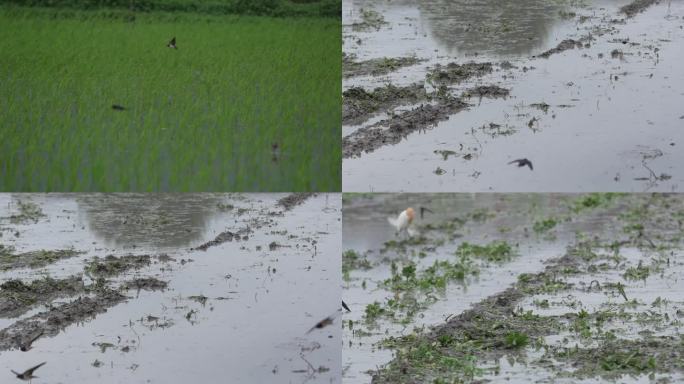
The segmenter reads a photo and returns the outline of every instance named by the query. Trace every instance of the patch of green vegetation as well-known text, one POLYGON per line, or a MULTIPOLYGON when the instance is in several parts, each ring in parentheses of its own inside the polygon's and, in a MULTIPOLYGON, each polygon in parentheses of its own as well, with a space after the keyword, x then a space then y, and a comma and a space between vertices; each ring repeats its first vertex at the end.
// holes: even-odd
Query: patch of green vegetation
POLYGON ((358 253, 352 250, 348 250, 343 253, 342 258, 342 268, 343 276, 347 276, 346 281, 350 280, 349 279, 349 273, 354 270, 360 269, 367 270, 372 268, 371 262, 364 256, 359 255, 358 253))
MULTIPOLYGON (((0 129, 0 163, 3 167, 2 191, 256 191, 340 191, 341 184, 340 162, 342 155, 340 130, 341 22, 338 18, 277 18, 261 16, 216 16, 192 13, 134 12, 121 9, 105 10, 38 9, 0 5, 0 58, 3 97, 0 129), (165 47, 175 35, 178 49, 165 47)), ((186 4, 200 8, 236 4, 264 4, 268 1, 241 0, 188 2, 178 0, 114 1, 115 7, 139 4, 186 4)), ((273 4, 316 8, 324 2, 273 0, 273 4)))
POLYGON ((501 263, 509 261, 516 255, 515 248, 505 241, 494 241, 485 245, 471 244, 467 242, 461 243, 456 251, 456 255, 460 257, 465 257, 469 258, 482 259, 489 262, 501 263))
POLYGON ((592 193, 581 197, 576 199, 572 204, 571 209, 574 213, 578 213, 585 210, 589 210, 594 209, 600 207, 608 206, 612 202, 618 197, 622 194, 612 193, 592 193))
POLYGON ((576 369, 569 371, 564 375, 580 378, 587 378, 600 377, 607 380, 613 380, 626 375, 637 376, 649 373, 664 372, 670 372, 678 367, 680 368, 684 357, 682 350, 683 343, 681 337, 652 337, 641 340, 628 340, 612 339, 602 342, 597 348, 560 348, 552 350, 551 356, 557 360, 571 363, 576 369))
POLYGON ((505 335, 505 344, 506 348, 512 349, 516 349, 523 348, 528 345, 529 340, 527 335, 516 331, 512 331, 505 335))
POLYGON ((471 381, 475 376, 482 374, 483 370, 477 367, 476 357, 468 352, 474 349, 470 343, 461 343, 454 339, 448 339, 442 338, 436 342, 428 341, 419 336, 411 335, 398 339, 388 339, 383 342, 383 346, 397 350, 395 357, 391 363, 381 371, 381 375, 375 375, 373 382, 384 383, 399 383, 416 382, 415 377, 433 377, 430 382, 434 384, 449 383, 458 383, 471 381), (459 353, 452 353, 457 349, 459 353))
POLYGON ((461 256, 457 262, 451 262, 444 260, 437 260, 430 266, 421 271, 417 271, 415 263, 410 263, 402 267, 400 272, 394 270, 391 278, 387 279, 383 282, 383 286, 394 292, 411 292, 415 290, 430 291, 437 289, 444 289, 449 282, 456 281, 462 282, 467 276, 477 274, 478 270, 466 256, 461 256))
POLYGON ((373 302, 375 303, 368 304, 365 309, 365 320, 368 322, 374 322, 380 317, 387 314, 387 312, 383 306, 377 302, 373 302))
POLYGON ((139 269, 151 264, 150 255, 127 255, 119 257, 109 255, 102 259, 97 257, 87 262, 84 270, 87 275, 91 277, 110 277, 115 276, 132 269, 139 269))
POLYGON ((622 276, 627 280, 646 280, 649 276, 651 272, 650 268, 646 266, 643 266, 640 261, 636 267, 629 267, 622 276))
POLYGON ((553 218, 550 218, 538 221, 536 221, 533 225, 533 231, 539 234, 545 233, 556 227, 558 223, 557 219, 553 218))

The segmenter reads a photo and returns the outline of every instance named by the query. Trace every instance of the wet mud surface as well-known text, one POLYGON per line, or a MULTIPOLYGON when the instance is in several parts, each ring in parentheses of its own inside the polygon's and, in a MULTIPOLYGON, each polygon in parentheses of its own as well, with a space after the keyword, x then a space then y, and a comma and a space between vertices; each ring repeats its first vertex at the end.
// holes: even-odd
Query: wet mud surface
POLYGON ((156 382, 183 383, 191 381, 270 382, 340 382, 340 327, 327 327, 306 333, 318 320, 338 311, 340 261, 326 255, 339 254, 339 195, 294 195, 272 194, 250 195, 207 194, 167 195, 56 195, 0 194, 0 236, 2 268, 0 288, 0 364, 5 368, 7 381, 12 380, 10 369, 19 370, 47 360, 35 382, 156 382))
POLYGON ((491 1, 477 2, 401 1, 352 0, 343 4, 343 43, 345 75, 343 82, 343 182, 345 191, 540 191, 676 191, 684 180, 683 159, 676 147, 684 140, 681 129, 684 77, 677 67, 684 58, 684 3, 671 1, 634 0, 577 2, 525 0, 514 5, 491 1), (447 111, 448 117, 427 118, 414 129, 393 132, 394 117, 450 99, 459 99, 472 104, 466 109, 447 111), (517 158, 528 158, 536 164, 533 173, 521 175, 507 164, 517 158), (486 136, 478 128, 491 124, 510 128, 507 135, 486 136), (471 157, 458 156, 445 159, 433 156, 438 151, 477 153, 471 157), (488 97, 495 90, 507 90, 496 97, 488 97), (388 70, 374 70, 385 63, 388 70))
POLYGON ((678 195, 516 195, 383 194, 371 196, 345 194, 343 267, 345 283, 343 295, 352 312, 345 314, 343 365, 345 383, 471 382, 593 382, 605 380, 624 382, 678 382, 684 375, 682 340, 679 329, 684 312, 680 277, 682 272, 684 199, 678 195), (396 237, 385 219, 408 206, 430 208, 414 227, 412 237, 396 237))

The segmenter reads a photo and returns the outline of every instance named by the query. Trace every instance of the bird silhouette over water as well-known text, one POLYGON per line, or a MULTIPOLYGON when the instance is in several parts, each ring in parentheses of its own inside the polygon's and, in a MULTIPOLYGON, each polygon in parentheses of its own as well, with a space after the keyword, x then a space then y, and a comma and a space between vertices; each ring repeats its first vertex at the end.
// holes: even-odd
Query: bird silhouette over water
POLYGON ((306 332, 308 334, 315 330, 316 329, 321 329, 333 324, 333 323, 336 318, 342 314, 342 310, 338 309, 335 313, 325 318, 314 325, 311 329, 306 332))
POLYGON ((533 165, 531 161, 525 158, 521 159, 517 159, 510 162, 507 164, 512 164, 517 163, 517 166, 520 167, 528 166, 531 169, 529 170, 533 170, 533 165))
POLYGON ((27 342, 22 345, 21 344, 20 350, 24 352, 28 351, 32 348, 32 344, 43 335, 43 331, 40 331, 37 335, 32 338, 27 342))
POLYGON ((176 37, 173 37, 167 45, 167 47, 174 49, 177 49, 176 42, 176 37))
POLYGON ((33 375, 33 372, 45 364, 47 363, 45 362, 42 363, 37 365, 33 367, 28 369, 22 373, 15 372, 14 370, 11 370, 12 373, 15 374, 18 379, 30 382, 33 378, 37 378, 38 377, 33 375))
POLYGON ((351 312, 350 308, 348 307, 346 303, 342 300, 342 306, 347 312, 351 312))

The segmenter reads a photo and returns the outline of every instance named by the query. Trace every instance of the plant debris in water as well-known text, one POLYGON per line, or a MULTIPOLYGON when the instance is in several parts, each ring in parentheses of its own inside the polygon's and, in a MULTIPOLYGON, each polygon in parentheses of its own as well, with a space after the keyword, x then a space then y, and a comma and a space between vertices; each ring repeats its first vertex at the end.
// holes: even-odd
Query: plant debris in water
POLYGON ((151 257, 148 255, 127 255, 119 257, 113 255, 109 255, 102 259, 97 257, 87 262, 84 270, 89 276, 96 277, 109 277, 116 276, 132 269, 138 269, 151 265, 151 257))
POLYGON ((453 62, 443 66, 439 65, 435 68, 429 71, 426 77, 431 84, 457 84, 473 77, 478 77, 483 76, 492 72, 492 63, 488 62, 482 63, 477 63, 473 62, 462 64, 458 64, 453 62))

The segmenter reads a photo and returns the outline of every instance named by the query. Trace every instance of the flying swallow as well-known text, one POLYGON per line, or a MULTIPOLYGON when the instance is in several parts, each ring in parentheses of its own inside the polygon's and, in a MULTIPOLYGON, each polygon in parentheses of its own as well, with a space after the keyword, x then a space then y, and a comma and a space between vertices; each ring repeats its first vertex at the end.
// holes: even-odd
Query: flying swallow
POLYGON ((517 159, 510 162, 507 164, 512 164, 517 163, 517 166, 520 167, 528 166, 531 169, 529 170, 533 170, 533 165, 531 161, 525 158, 521 159, 517 159))
POLYGON ((45 364, 47 363, 45 362, 42 363, 37 365, 33 367, 28 369, 22 373, 15 372, 14 370, 11 370, 12 373, 15 374, 18 379, 30 382, 33 378, 37 378, 38 377, 33 375, 33 372, 45 364))
POLYGON ((346 303, 342 300, 342 306, 347 312, 351 312, 350 308, 348 307, 346 303))
POLYGON ((43 331, 40 331, 40 332, 26 343, 21 346, 20 349, 21 351, 25 352, 31 349, 32 348, 32 344, 43 335, 43 331))
POLYGON ((167 47, 174 49, 177 49, 176 42, 176 37, 173 37, 169 43, 168 42, 167 47))
POLYGON ((327 326, 332 325, 335 319, 336 318, 341 315, 342 311, 341 309, 338 309, 335 313, 325 318, 314 325, 311 329, 306 332, 308 334, 316 329, 321 329, 326 327, 327 326))
POLYGON ((113 104, 112 107, 112 109, 119 111, 124 111, 126 108, 122 106, 117 104, 113 104))

